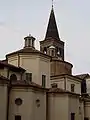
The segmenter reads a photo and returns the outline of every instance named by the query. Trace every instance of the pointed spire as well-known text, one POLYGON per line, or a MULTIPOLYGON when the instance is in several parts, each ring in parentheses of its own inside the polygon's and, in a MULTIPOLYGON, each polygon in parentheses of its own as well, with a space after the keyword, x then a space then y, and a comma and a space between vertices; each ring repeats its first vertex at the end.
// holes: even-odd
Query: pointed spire
POLYGON ((48 25, 46 34, 45 39, 51 38, 55 39, 60 40, 58 31, 56 22, 54 13, 53 4, 53 0, 52 1, 52 7, 51 11, 48 25))

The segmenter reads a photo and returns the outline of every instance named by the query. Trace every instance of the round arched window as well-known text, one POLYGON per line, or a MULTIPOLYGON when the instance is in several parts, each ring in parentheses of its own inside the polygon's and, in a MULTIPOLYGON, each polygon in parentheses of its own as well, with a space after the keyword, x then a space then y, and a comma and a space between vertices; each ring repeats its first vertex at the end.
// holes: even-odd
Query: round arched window
POLYGON ((13 73, 10 77, 10 81, 16 81, 17 80, 17 76, 14 74, 13 73))
POLYGON ((18 98, 16 98, 15 103, 15 104, 19 106, 20 105, 22 104, 22 99, 18 98))

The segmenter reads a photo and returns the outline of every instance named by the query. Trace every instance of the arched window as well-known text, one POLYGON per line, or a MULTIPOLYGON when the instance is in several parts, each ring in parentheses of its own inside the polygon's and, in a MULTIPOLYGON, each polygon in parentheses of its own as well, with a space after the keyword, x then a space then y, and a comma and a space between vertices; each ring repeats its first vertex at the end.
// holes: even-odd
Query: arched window
POLYGON ((52 50, 52 56, 54 56, 54 50, 52 50))
POLYGON ((10 77, 10 81, 17 81, 17 76, 14 74, 13 73, 10 77))

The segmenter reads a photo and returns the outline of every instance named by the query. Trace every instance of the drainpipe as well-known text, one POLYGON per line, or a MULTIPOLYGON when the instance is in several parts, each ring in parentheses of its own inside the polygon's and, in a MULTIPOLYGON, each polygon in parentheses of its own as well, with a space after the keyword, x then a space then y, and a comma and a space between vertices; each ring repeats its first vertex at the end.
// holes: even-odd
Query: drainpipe
MULTIPOLYGON (((9 90, 10 88, 9 83, 10 84, 10 80, 8 85, 7 86, 7 120, 8 120, 9 108, 9 94, 10 90, 9 90)), ((7 73, 7 77, 9 80, 9 69, 8 67, 7 73)))
POLYGON ((9 120, 9 105, 10 95, 10 91, 11 89, 10 84, 6 87, 8 87, 7 90, 7 120, 9 120))
POLYGON ((48 93, 46 91, 46 120, 49 120, 48 115, 48 93))
POLYGON ((9 69, 8 67, 7 73, 7 77, 9 80, 9 69))

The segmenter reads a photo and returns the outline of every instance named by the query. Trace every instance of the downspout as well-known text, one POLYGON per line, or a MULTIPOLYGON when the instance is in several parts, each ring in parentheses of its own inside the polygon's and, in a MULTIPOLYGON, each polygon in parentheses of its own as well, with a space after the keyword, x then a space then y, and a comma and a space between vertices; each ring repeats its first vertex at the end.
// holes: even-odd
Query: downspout
POLYGON ((46 120, 49 120, 48 111, 48 92, 46 92, 46 120))
MULTIPOLYGON (((10 79, 9 82, 7 86, 7 120, 9 119, 9 104, 10 92, 10 88, 11 90, 10 85, 10 79)), ((8 68, 7 75, 8 80, 9 78, 9 72, 10 72, 8 68)))
POLYGON ((6 87, 8 87, 7 94, 7 120, 9 120, 9 107, 10 103, 9 105, 10 95, 10 91, 11 89, 10 84, 6 87))
POLYGON ((9 80, 9 69, 8 67, 7 73, 7 77, 9 80))

